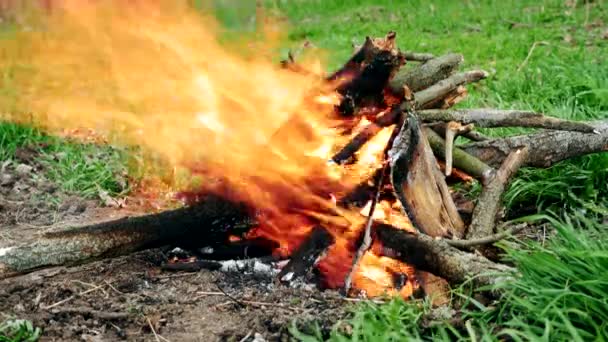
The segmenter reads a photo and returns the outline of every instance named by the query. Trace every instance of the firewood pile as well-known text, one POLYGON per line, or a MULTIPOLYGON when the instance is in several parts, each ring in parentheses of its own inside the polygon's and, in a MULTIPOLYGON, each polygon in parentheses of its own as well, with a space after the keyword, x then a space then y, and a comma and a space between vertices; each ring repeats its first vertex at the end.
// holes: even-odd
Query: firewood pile
MULTIPOLYGON (((385 128, 393 127, 373 176, 350 193, 336 200, 336 216, 347 208, 357 207, 362 219, 348 256, 338 261, 348 270, 340 281, 325 283, 325 287, 341 288, 347 296, 366 294, 356 280, 362 259, 369 253, 407 265, 406 272, 386 266, 394 276, 387 292, 405 294, 400 289, 404 283, 427 290, 425 283, 433 279, 455 285, 469 281, 479 287, 496 283, 496 271, 504 275, 515 274, 516 270, 491 259, 491 245, 525 228, 525 224, 504 220, 501 196, 520 167, 548 167, 564 159, 608 150, 608 121, 574 122, 528 111, 491 109, 450 109, 467 96, 467 85, 481 81, 490 75, 482 70, 460 71, 464 56, 454 53, 436 57, 425 53, 402 52, 396 46, 396 33, 390 32, 383 38, 366 38, 342 68, 324 78, 326 84, 339 95, 334 114, 343 124, 343 131, 351 133, 350 141, 337 148, 329 162, 338 167, 346 167, 355 161, 359 150, 385 128), (456 182, 469 182, 474 179, 482 183, 482 190, 473 207, 465 208, 454 200, 456 193, 448 184, 456 182), (411 224, 411 230, 379 218, 377 211, 381 201, 388 201, 411 224), (476 128, 521 127, 541 129, 530 134, 491 139, 476 128), (460 137, 467 142, 456 146, 456 137, 460 137)), ((251 204, 236 203, 218 194, 202 194, 184 208, 46 234, 33 244, 24 244, 0 249, 0 279, 49 266, 81 263, 88 260, 119 255, 146 248, 167 245, 178 245, 184 248, 212 246, 213 250, 194 262, 167 264, 167 269, 220 268, 220 263, 207 260, 267 256, 276 248, 275 242, 262 238, 248 238, 248 232, 260 217, 253 218, 251 204)), ((280 282, 289 283, 303 278, 310 282, 324 275, 318 264, 336 242, 335 230, 326 228, 342 224, 326 215, 305 214, 316 224, 289 256, 289 260, 275 275, 280 282)), ((297 73, 310 73, 290 54, 280 67, 297 73)))

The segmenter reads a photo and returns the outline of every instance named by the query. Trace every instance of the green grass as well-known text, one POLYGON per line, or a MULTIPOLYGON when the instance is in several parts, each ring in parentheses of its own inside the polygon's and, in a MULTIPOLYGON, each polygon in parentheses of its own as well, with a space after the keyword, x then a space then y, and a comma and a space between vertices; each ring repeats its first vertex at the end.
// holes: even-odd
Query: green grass
POLYGON ((38 341, 41 333, 41 329, 33 326, 32 322, 27 320, 12 319, 8 319, 3 322, 0 322, 0 342, 33 342, 38 341))
POLYGON ((91 144, 84 144, 68 141, 47 135, 34 128, 10 123, 0 122, 0 160, 10 160, 15 159, 15 151, 19 148, 28 148, 38 153, 37 161, 43 168, 48 179, 58 184, 63 191, 70 193, 77 193, 86 198, 96 198, 101 190, 105 191, 112 195, 119 195, 128 191, 128 183, 126 177, 127 169, 126 164, 127 156, 121 150, 108 146, 102 146, 91 144))

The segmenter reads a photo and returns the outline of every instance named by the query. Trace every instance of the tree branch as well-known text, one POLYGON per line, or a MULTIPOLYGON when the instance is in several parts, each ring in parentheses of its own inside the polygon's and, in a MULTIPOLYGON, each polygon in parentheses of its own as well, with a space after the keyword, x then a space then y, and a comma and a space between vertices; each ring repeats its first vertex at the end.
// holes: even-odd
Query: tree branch
POLYGON ((467 239, 479 239, 493 234, 497 214, 499 210, 502 196, 508 183, 512 177, 526 160, 529 151, 527 147, 523 147, 510 153, 494 176, 484 187, 477 201, 467 235, 467 239))
POLYGON ((522 127, 539 128, 590 133, 594 132, 594 128, 586 123, 560 119, 543 115, 543 114, 529 111, 509 110, 485 109, 445 110, 430 109, 419 111, 419 116, 423 122, 434 122, 441 121, 445 122, 456 121, 465 124, 474 124, 478 127, 522 127))
POLYGON ((533 134, 508 137, 473 143, 461 146, 462 150, 476 157, 491 166, 499 166, 510 152, 526 145, 531 151, 524 166, 543 167, 548 167, 560 161, 574 157, 597 152, 608 151, 608 120, 599 121, 587 122, 587 124, 593 127, 596 133, 588 133, 557 131, 545 131, 533 134))

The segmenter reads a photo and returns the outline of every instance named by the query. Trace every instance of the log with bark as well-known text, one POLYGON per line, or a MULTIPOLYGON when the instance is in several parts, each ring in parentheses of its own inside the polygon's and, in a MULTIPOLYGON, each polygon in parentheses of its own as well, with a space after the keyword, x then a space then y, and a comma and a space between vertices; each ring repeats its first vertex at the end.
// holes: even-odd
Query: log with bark
POLYGON ((379 225, 376 229, 376 234, 383 245, 397 252, 397 257, 419 269, 432 273, 446 279, 452 284, 460 284, 471 281, 477 288, 494 285, 508 277, 516 275, 516 270, 508 266, 493 262, 482 256, 460 250, 453 247, 444 239, 438 239, 422 234, 415 234, 386 225, 379 225))
POLYGON ((249 230, 247 209, 242 205, 233 203, 216 196, 205 196, 198 204, 191 206, 149 215, 123 218, 116 220, 44 234, 33 242, 0 248, 0 279, 14 275, 28 272, 42 267, 77 264, 98 259, 128 254, 139 250, 171 244, 189 245, 193 240, 199 245, 219 245, 226 244, 230 235, 240 235, 249 230))
POLYGON ((534 112, 514 110, 480 109, 466 109, 464 110, 422 110, 418 114, 422 121, 427 122, 445 122, 456 121, 465 124, 475 124, 476 127, 518 127, 541 128, 556 130, 573 131, 588 133, 593 133, 595 128, 583 122, 579 122, 555 118, 534 112))
POLYGON ((460 147, 462 150, 490 165, 496 167, 502 163, 509 153, 526 145, 531 151, 524 166, 540 167, 544 168, 566 159, 593 153, 608 151, 608 120, 599 120, 585 123, 594 129, 595 133, 587 133, 549 130, 527 135, 520 135, 504 138, 500 138, 468 144, 460 147))

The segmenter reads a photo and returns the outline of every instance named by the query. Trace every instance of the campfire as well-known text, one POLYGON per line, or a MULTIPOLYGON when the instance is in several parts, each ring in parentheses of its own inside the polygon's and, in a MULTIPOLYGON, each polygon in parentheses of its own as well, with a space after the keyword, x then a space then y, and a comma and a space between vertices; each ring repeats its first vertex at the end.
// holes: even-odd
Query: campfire
MULTIPOLYGON (((303 282, 324 289, 338 289, 348 296, 374 297, 387 295, 407 298, 420 293, 432 294, 435 288, 472 280, 478 286, 494 283, 490 271, 513 272, 511 268, 484 257, 491 244, 524 228, 525 224, 505 221, 501 214, 501 195, 520 166, 546 167, 569 157, 605 150, 608 145, 608 127, 602 123, 571 122, 528 111, 487 109, 449 109, 467 97, 467 86, 490 76, 483 70, 459 71, 464 59, 459 53, 440 56, 399 50, 395 31, 380 38, 366 38, 343 67, 327 76, 317 64, 291 54, 277 66, 254 58, 244 62, 223 51, 208 32, 184 19, 187 30, 158 13, 143 22, 146 30, 136 29, 129 20, 134 12, 115 19, 107 34, 116 41, 99 39, 109 54, 115 84, 129 103, 145 103, 146 115, 88 100, 88 95, 59 97, 53 89, 37 93, 36 102, 60 127, 77 118, 77 123, 120 132, 126 142, 134 142, 161 154, 174 168, 188 171, 188 177, 205 180, 178 193, 186 207, 48 234, 33 245, 20 245, 0 250, 0 278, 47 266, 78 262, 163 245, 176 245, 192 252, 167 260, 166 270, 222 268, 221 259, 265 258, 277 281, 288 286, 303 282), (478 132, 475 128, 510 127, 514 126, 546 129, 529 135, 493 139, 478 132), (464 199, 450 184, 480 182, 484 188, 476 201, 464 199), (145 63, 145 53, 153 50, 162 57, 160 66, 145 63), (140 54, 114 54, 133 45, 143 49, 140 54), (183 31, 191 38, 173 40, 183 31), (471 142, 456 146, 457 137, 471 142), (168 89, 180 89, 178 94, 168 94, 168 89)), ((87 57, 64 48, 49 63, 87 57)), ((305 56, 313 55, 316 49, 307 42, 305 56)), ((75 37, 75 44, 86 44, 86 38, 75 37)))

